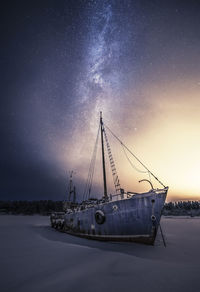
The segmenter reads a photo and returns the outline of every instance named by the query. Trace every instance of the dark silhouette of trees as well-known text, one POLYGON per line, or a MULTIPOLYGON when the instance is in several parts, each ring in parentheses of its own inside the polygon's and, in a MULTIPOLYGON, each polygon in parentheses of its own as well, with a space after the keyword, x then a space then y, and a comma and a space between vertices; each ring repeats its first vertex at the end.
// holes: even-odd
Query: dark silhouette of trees
POLYGON ((163 211, 163 215, 185 215, 196 216, 200 216, 200 202, 196 201, 179 201, 177 202, 173 202, 165 203, 165 205, 163 211))
MULTIPOLYGON (((35 214, 48 215, 52 212, 57 211, 55 212, 59 212, 63 211, 63 202, 61 201, 42 200, 38 201, 0 201, 0 214, 19 214, 30 215, 35 214)), ((163 215, 181 215, 200 216, 200 202, 196 201, 180 201, 178 202, 173 202, 165 203, 163 210, 163 215)))
POLYGON ((38 201, 0 201, 0 213, 7 214, 21 214, 30 215, 34 214, 49 215, 51 212, 56 211, 63 211, 63 205, 62 201, 61 201, 42 200, 38 201))

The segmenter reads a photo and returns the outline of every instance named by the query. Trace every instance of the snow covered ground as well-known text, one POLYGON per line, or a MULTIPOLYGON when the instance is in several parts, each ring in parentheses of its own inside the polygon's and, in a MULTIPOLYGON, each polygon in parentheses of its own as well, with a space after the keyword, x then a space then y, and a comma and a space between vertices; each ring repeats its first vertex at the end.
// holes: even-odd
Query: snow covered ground
POLYGON ((162 218, 162 226, 167 244, 166 249, 163 244, 159 233, 154 247, 131 243, 111 243, 99 242, 83 239, 58 232, 49 226, 49 218, 41 216, 13 216, 1 215, 0 221, 0 292, 8 291, 27 292, 54 291, 58 292, 79 291, 95 292, 116 291, 155 292, 160 291, 164 292, 168 291, 172 292, 176 291, 187 292, 200 291, 200 218, 185 218, 181 217, 162 218))

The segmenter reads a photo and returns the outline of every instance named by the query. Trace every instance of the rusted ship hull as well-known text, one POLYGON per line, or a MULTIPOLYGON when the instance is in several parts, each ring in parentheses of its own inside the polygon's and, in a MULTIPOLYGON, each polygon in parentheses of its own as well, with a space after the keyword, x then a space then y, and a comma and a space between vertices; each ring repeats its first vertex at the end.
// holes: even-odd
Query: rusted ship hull
POLYGON ((63 213, 59 217, 52 213, 51 220, 52 226, 70 234, 90 239, 106 241, 124 241, 139 242, 153 245, 155 240, 157 231, 160 221, 162 208, 163 208, 167 193, 168 187, 161 190, 152 190, 146 193, 140 194, 133 194, 129 198, 106 202, 93 205, 94 206, 81 207, 69 212, 63 213))

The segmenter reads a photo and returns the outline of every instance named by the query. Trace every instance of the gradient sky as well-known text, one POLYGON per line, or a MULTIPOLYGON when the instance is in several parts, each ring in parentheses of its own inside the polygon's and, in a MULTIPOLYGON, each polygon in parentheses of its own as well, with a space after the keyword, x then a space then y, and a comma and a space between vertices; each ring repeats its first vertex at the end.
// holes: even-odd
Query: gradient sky
MULTIPOLYGON (((1 105, 0 109, 1 117, 0 129, 1 133, 1 180, 0 189, 1 199, 55 199, 59 200, 65 198, 70 169, 75 171, 74 181, 77 186, 79 198, 81 198, 98 127, 99 111, 102 110, 105 122, 120 138, 152 171, 164 184, 170 187, 168 201, 182 199, 200 199, 200 39, 200 1, 138 1, 120 0, 111 1, 101 0, 49 1, 14 1, 1 3, 1 105)), ((146 183, 138 184, 138 179, 149 177, 145 174, 139 174, 132 169, 125 156, 121 147, 113 138, 109 137, 121 184, 128 191, 146 191, 150 188, 146 183)), ((102 193, 102 175, 100 171, 100 157, 97 159, 93 192, 98 195, 102 193)), ((109 192, 113 190, 112 177, 108 178, 109 192)), ((133 160, 134 165, 140 166, 133 160)))

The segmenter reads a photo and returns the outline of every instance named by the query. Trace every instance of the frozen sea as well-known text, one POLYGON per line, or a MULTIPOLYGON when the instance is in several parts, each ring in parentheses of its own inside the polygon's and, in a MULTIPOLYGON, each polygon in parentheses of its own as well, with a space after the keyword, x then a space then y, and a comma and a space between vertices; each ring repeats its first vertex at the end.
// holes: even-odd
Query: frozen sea
POLYGON ((32 292, 53 291, 59 292, 78 291, 94 292, 121 291, 147 292, 155 291, 186 292, 200 291, 200 218, 172 217, 163 217, 161 223, 167 245, 165 249, 159 232, 154 246, 149 246, 133 243, 115 243, 99 242, 80 238, 58 232, 50 227, 49 218, 45 216, 24 216, 0 215, 0 291, 32 292))

